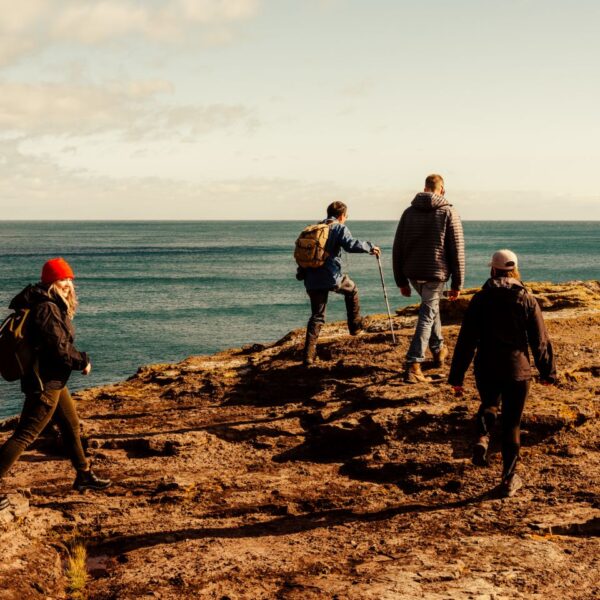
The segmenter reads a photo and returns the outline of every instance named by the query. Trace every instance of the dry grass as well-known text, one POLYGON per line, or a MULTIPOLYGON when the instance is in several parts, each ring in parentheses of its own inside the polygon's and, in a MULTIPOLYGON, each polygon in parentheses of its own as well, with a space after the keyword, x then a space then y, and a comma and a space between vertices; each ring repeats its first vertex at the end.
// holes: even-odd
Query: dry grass
POLYGON ((67 592, 69 600, 86 600, 87 596, 86 587, 88 576, 86 563, 87 561, 87 553, 85 545, 81 540, 75 540, 71 543, 67 563, 66 573, 67 583, 67 592))

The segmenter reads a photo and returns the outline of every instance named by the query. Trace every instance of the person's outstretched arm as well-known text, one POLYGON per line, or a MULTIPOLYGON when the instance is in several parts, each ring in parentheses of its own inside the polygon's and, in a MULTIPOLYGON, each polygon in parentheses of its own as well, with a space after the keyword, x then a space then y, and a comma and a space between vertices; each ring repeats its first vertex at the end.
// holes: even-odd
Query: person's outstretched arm
POLYGON ((375 247, 371 242, 354 239, 349 229, 345 225, 341 225, 340 245, 347 253, 371 253, 375 247))
POLYGON ((528 340, 533 356, 535 364, 540 374, 542 381, 550 383, 554 383, 556 379, 556 369, 555 358, 553 352, 553 348, 546 329, 541 310, 537 301, 533 296, 529 296, 528 308, 527 331, 528 340))
POLYGON ((451 367, 448 379, 449 384, 456 387, 462 387, 465 374, 473 358, 479 341, 480 331, 480 297, 476 294, 471 300, 465 313, 459 334, 454 351, 451 367))

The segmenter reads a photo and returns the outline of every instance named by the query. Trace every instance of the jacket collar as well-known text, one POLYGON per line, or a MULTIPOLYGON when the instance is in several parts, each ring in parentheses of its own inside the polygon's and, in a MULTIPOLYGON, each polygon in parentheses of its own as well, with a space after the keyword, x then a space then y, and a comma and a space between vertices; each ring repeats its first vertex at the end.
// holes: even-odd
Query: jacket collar
POLYGON ((508 277, 494 277, 487 280, 482 287, 482 289, 503 288, 513 289, 516 288, 525 289, 524 284, 520 281, 514 278, 508 277))
POLYGON ((449 203, 445 197, 429 192, 421 192, 415 196, 411 204, 412 207, 418 210, 427 211, 435 210, 444 206, 449 206, 449 203))

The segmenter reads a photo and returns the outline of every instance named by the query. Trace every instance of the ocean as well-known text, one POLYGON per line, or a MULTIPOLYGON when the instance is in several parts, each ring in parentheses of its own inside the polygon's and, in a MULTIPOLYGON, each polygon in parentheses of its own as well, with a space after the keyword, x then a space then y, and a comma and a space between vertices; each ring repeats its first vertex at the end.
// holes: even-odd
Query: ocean
MULTIPOLYGON (((310 311, 302 283, 295 280, 295 265, 292 254, 295 237, 306 223, 294 221, 102 222, 11 222, 0 222, 0 318, 8 314, 8 303, 25 285, 38 281, 42 263, 50 257, 64 256, 74 268, 81 307, 75 319, 77 347, 90 353, 94 370, 88 378, 74 372, 69 384, 72 390, 118 381, 132 375, 139 366, 151 363, 179 361, 193 354, 205 354, 244 344, 277 340, 292 329, 305 326, 310 311)), ((505 246, 517 252, 524 280, 562 281, 599 278, 600 222, 498 222, 464 221, 467 263, 466 286, 478 286, 487 278, 490 254, 505 246)), ((345 255, 346 268, 359 287, 363 314, 386 312, 376 260, 369 255, 345 255)), ((348 221, 354 237, 371 240, 382 247, 384 273, 392 308, 408 304, 394 285, 391 264, 391 247, 397 221, 348 221)), ((0 386, 0 418, 18 413, 23 399, 17 384, 1 381, 0 386)), ((342 298, 333 297, 328 307, 328 321, 345 318, 342 298)))

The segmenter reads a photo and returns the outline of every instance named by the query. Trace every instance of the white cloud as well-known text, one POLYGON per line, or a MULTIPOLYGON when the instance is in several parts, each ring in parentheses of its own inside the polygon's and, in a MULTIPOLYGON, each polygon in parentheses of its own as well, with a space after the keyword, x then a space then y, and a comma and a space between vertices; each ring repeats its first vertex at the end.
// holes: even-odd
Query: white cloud
POLYGON ((206 133, 212 130, 228 128, 233 124, 242 123, 248 129, 253 129, 258 125, 258 121, 251 111, 242 105, 212 105, 204 107, 180 106, 167 109, 161 112, 159 123, 167 130, 187 129, 194 135, 206 133))
POLYGON ((139 34, 154 39, 165 37, 175 32, 171 30, 172 24, 161 19, 157 11, 143 5, 134 5, 128 2, 79 2, 70 6, 58 14, 51 25, 52 38, 57 41, 75 41, 90 45, 102 43, 107 40, 134 34, 139 34))
POLYGON ((138 36, 153 42, 195 42, 199 40, 210 44, 225 43, 233 40, 235 23, 251 19, 259 13, 260 0, 170 0, 151 3, 128 0, 21 0, 16 3, 9 0, 0 0, 0 66, 11 64, 26 54, 38 52, 54 44, 73 42, 91 46, 105 43, 112 40, 138 36))
POLYGON ((100 86, 77 84, 38 84, 0 83, 0 129, 32 137, 46 135, 77 136, 108 132, 122 132, 129 138, 141 139, 166 134, 176 138, 189 135, 201 135, 207 132, 239 125, 246 129, 255 128, 258 122, 251 109, 238 105, 178 106, 165 106, 156 101, 159 95, 173 90, 172 84, 162 80, 144 80, 100 86))
POLYGON ((18 35, 28 30, 39 23, 40 19, 48 13, 51 3, 46 0, 20 0, 16 3, 10 0, 0 0, 0 9, 2 16, 0 23, 0 30, 2 34, 13 35, 18 35))
MULTIPOLYGON (((314 181, 288 178, 249 178, 206 181, 199 184, 171 178, 141 177, 116 178, 91 174, 87 171, 60 169, 49 157, 31 156, 21 152, 19 140, 0 140, 0 212, 7 219, 255 219, 300 219, 309 221, 319 218, 331 200, 342 199, 349 205, 352 220, 377 218, 395 220, 408 205, 416 190, 378 187, 350 187, 335 181, 314 181)), ((507 219, 507 211, 512 219, 539 219, 539 198, 535 192, 489 192, 484 194, 487 202, 481 203, 481 191, 471 191, 456 191, 451 198, 463 219, 507 219)), ((546 194, 543 199, 546 218, 568 220, 585 213, 589 220, 600 219, 600 198, 596 195, 567 198, 558 194, 546 194)))
POLYGON ((179 0, 178 4, 181 6, 185 17, 201 23, 221 23, 229 21, 243 20, 251 18, 255 16, 259 10, 260 4, 258 0, 179 0))
POLYGON ((363 80, 356 81, 343 86, 340 90, 341 95, 351 98, 363 98, 369 95, 372 91, 374 87, 373 81, 366 79, 361 79, 363 80))

